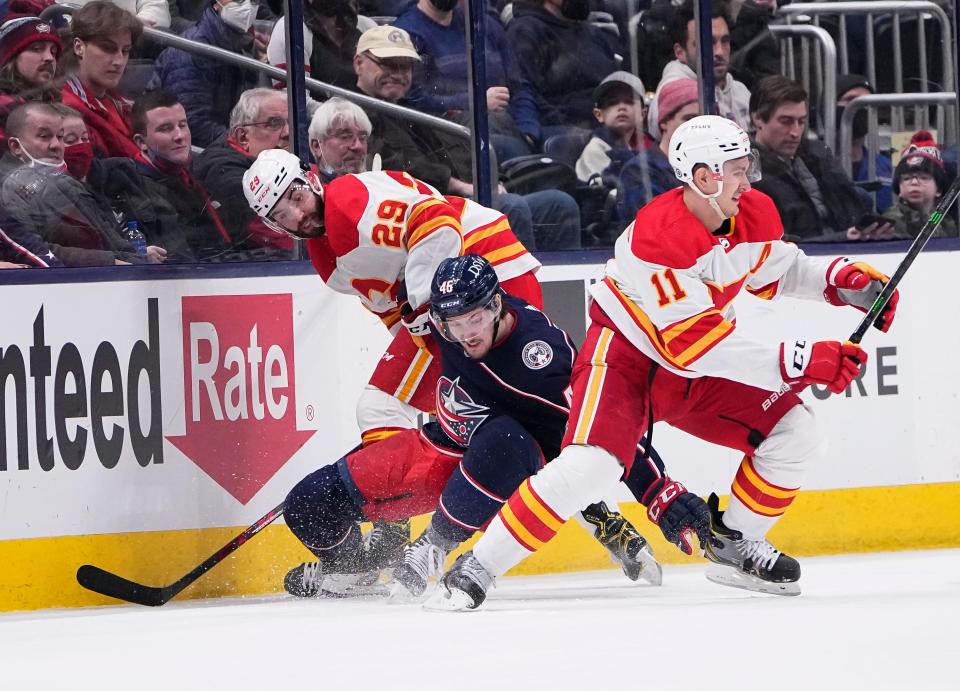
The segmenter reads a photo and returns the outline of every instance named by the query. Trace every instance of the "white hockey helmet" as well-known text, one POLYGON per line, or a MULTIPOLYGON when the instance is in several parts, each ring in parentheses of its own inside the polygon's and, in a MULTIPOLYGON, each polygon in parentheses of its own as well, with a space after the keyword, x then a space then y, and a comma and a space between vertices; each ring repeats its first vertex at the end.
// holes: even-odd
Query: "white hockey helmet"
POLYGON ((749 136, 737 123, 724 117, 713 115, 704 115, 695 117, 680 125, 672 135, 669 145, 669 160, 674 169, 676 177, 683 183, 692 184, 694 167, 701 164, 707 165, 718 181, 722 183, 723 164, 727 161, 749 156, 751 165, 748 171, 748 181, 755 182, 760 180, 760 172, 758 159, 751 145, 749 136))
POLYGON ((302 240, 296 233, 272 220, 270 214, 292 184, 297 182, 306 186, 323 200, 324 191, 319 179, 297 156, 283 149, 268 149, 261 152, 248 170, 243 174, 243 190, 249 205, 268 226, 302 240))

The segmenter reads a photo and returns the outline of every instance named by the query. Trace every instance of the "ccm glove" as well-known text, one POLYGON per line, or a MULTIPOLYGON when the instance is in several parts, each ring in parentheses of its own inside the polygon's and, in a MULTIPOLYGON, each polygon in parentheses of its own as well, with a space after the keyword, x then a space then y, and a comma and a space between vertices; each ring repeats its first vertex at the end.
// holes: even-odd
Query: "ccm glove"
POLYGON ((793 343, 782 343, 780 347, 780 360, 781 374, 785 382, 792 385, 797 384, 804 386, 814 384, 827 386, 831 392, 839 394, 856 378, 867 359, 867 353, 859 346, 850 342, 826 341, 813 342, 805 340, 798 340, 793 343))
MULTIPOLYGON (((838 306, 851 305, 865 313, 869 311, 883 287, 890 280, 886 275, 870 265, 862 262, 855 262, 846 258, 839 258, 833 263, 828 271, 828 286, 824 293, 825 298, 830 304, 838 306)), ((896 289, 884 308, 873 323, 874 327, 884 332, 888 331, 894 319, 900 292, 896 289)))
POLYGON ((698 496, 689 492, 681 483, 672 480, 667 476, 656 481, 646 492, 644 498, 649 520, 658 526, 667 540, 677 546, 680 550, 689 555, 693 553, 692 533, 696 534, 702 548, 707 544, 710 537, 710 514, 705 502, 698 496))
POLYGON ((430 334, 429 317, 429 303, 428 301, 415 310, 406 301, 401 308, 401 321, 404 327, 410 332, 411 336, 422 338, 430 334))

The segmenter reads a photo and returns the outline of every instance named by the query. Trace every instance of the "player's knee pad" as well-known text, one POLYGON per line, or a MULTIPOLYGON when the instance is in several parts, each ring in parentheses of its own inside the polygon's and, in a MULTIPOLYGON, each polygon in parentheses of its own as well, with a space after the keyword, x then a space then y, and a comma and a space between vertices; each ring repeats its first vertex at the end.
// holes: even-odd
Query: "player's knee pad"
POLYGON ((420 410, 379 389, 368 385, 363 391, 358 399, 356 411, 357 421, 365 444, 376 441, 398 429, 417 428, 420 410))
POLYGON ((360 541, 359 521, 364 517, 351 497, 338 469, 336 463, 319 469, 305 477, 288 493, 285 503, 284 513, 287 526, 302 543, 324 562, 332 563, 343 559, 358 549, 360 541))
POLYGON ((530 485, 540 498, 556 513, 565 519, 584 507, 602 499, 604 495, 623 475, 623 467, 613 454, 599 446, 569 445, 563 449, 560 455, 530 479, 530 485))
POLYGON ((529 432, 511 418, 499 417, 484 422, 470 440, 470 445, 457 468, 448 481, 441 495, 439 509, 433 522, 435 532, 445 537, 462 541, 484 526, 522 482, 542 467, 543 457, 538 444, 529 432))
POLYGON ((766 481, 782 487, 793 488, 800 486, 807 469, 825 454, 826 438, 812 410, 807 405, 799 404, 791 408, 774 427, 768 436, 757 448, 753 458, 753 463, 756 469, 766 481))

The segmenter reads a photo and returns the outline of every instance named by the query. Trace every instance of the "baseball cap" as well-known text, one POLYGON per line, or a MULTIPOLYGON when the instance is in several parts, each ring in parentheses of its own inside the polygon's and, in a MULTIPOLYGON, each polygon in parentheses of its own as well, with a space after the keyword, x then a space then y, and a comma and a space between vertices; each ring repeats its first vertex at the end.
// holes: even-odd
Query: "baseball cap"
POLYGON ((608 99, 612 96, 626 91, 632 93, 634 99, 646 104, 645 88, 641 80, 630 72, 620 70, 613 72, 603 79, 593 92, 594 107, 600 108, 609 105, 608 99))
POLYGON ((368 52, 378 58, 405 58, 421 60, 408 33, 403 29, 389 25, 380 25, 364 32, 359 38, 356 51, 357 54, 368 52))

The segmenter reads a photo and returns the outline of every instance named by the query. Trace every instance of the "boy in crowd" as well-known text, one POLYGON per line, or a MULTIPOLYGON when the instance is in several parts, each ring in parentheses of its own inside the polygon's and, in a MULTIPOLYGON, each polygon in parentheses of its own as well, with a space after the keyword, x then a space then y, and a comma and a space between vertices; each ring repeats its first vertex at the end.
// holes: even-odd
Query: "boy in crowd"
MULTIPOLYGON (((947 175, 938 145, 928 131, 922 130, 915 133, 895 169, 893 180, 893 190, 898 196, 898 202, 882 216, 893 222, 895 239, 912 239, 916 237, 947 187, 947 175)), ((933 237, 957 237, 958 231, 954 215, 946 215, 933 237)))

